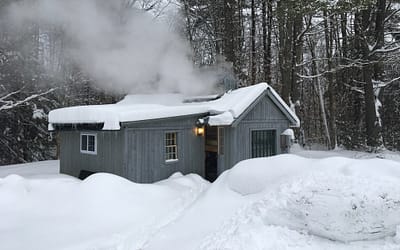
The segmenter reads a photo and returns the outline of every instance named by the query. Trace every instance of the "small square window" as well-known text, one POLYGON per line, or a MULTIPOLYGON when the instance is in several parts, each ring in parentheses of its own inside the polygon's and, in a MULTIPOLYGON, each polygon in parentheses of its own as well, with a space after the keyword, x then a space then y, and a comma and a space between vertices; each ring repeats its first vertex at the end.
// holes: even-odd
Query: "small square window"
POLYGON ((97 154, 97 135, 95 134, 81 134, 80 147, 80 151, 81 153, 92 154, 97 154))
POLYGON ((165 134, 165 160, 166 162, 170 161, 174 161, 178 160, 177 147, 177 133, 175 132, 169 132, 165 134))

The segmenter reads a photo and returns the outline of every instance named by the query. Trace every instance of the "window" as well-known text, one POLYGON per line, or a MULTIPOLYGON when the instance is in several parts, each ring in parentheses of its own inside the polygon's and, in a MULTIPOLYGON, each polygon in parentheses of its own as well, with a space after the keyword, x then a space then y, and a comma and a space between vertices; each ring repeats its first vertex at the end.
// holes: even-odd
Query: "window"
POLYGON ((95 134, 81 134, 80 147, 80 151, 81 153, 92 154, 97 154, 97 135, 95 134))
POLYGON ((224 140, 224 129, 223 127, 219 127, 218 130, 218 154, 220 155, 224 155, 224 147, 225 149, 224 140))
POLYGON ((174 161, 178 160, 177 143, 177 133, 175 132, 167 132, 165 135, 165 158, 166 162, 170 161, 174 161))
POLYGON ((274 130, 253 130, 255 131, 251 131, 252 156, 253 158, 258 157, 265 157, 269 156, 276 155, 276 131, 274 130))

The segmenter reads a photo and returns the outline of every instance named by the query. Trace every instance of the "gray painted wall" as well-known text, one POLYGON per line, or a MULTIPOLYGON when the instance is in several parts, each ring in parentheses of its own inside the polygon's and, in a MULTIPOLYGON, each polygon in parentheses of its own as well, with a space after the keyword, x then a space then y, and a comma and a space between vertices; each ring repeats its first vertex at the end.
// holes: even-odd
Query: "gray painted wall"
POLYGON ((194 131, 194 127, 198 118, 204 115, 197 116, 163 119, 144 122, 130 123, 124 123, 120 131, 61 131, 60 172, 78 177, 81 170, 85 170, 95 172, 106 172, 119 175, 136 182, 145 183, 149 183, 167 178, 174 173, 179 171, 185 174, 196 173, 204 177, 204 159, 205 155, 204 142, 204 137, 196 136, 194 131), (178 160, 173 162, 165 162, 165 132, 177 132, 178 160), (97 155, 80 153, 80 137, 81 133, 97 134, 97 155))
POLYGON ((204 171, 205 147, 204 137, 195 135, 194 129, 197 119, 202 116, 183 117, 167 119, 150 122, 132 123, 126 124, 124 129, 127 140, 125 146, 127 158, 124 168, 125 172, 124 176, 134 181, 149 183, 167 178, 174 173, 179 171, 184 174, 195 173, 204 176, 204 171), (171 162, 165 162, 165 132, 177 132, 178 160, 171 162))
POLYGON ((218 169, 219 174, 230 168, 238 162, 242 160, 251 158, 251 130, 258 130, 269 129, 276 130, 276 144, 277 154, 281 154, 280 143, 280 134, 289 127, 289 121, 281 111, 271 100, 266 94, 264 97, 255 105, 251 111, 244 115, 235 127, 225 127, 225 143, 226 147, 224 156, 219 155, 219 164, 218 169))
POLYGON ((120 131, 61 131, 60 134, 61 145, 60 160, 60 172, 78 177, 81 170, 86 170, 94 172, 106 172, 119 175, 123 175, 123 151, 125 139, 120 131), (89 133, 97 135, 97 155, 81 153, 80 150, 80 137, 81 133, 89 133))

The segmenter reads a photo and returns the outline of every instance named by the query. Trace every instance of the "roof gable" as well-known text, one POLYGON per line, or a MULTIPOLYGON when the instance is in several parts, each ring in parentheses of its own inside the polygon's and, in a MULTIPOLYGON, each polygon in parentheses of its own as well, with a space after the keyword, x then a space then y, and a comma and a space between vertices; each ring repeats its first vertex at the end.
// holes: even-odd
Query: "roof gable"
POLYGON ((233 124, 234 127, 239 123, 243 121, 264 121, 269 120, 267 121, 273 120, 275 121, 280 120, 284 120, 290 123, 290 122, 286 116, 282 111, 271 99, 266 92, 260 96, 259 100, 257 100, 249 107, 247 111, 242 114, 233 124))
POLYGON ((212 126, 217 126, 230 125, 235 126, 243 119, 244 119, 267 95, 270 99, 282 113, 289 121, 292 127, 300 127, 300 121, 296 115, 283 100, 275 90, 271 87, 268 84, 264 83, 266 86, 265 90, 258 95, 250 104, 246 106, 246 109, 237 117, 229 117, 229 114, 224 113, 220 115, 214 116, 210 116, 208 120, 208 124, 212 126))

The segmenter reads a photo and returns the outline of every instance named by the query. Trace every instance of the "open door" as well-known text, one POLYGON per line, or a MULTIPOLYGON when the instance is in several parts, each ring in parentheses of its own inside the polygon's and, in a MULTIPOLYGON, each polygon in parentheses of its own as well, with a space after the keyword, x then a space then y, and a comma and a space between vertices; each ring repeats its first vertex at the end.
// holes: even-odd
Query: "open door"
POLYGON ((218 174, 218 128, 216 127, 207 126, 205 130, 205 177, 208 181, 212 182, 217 178, 218 174))

